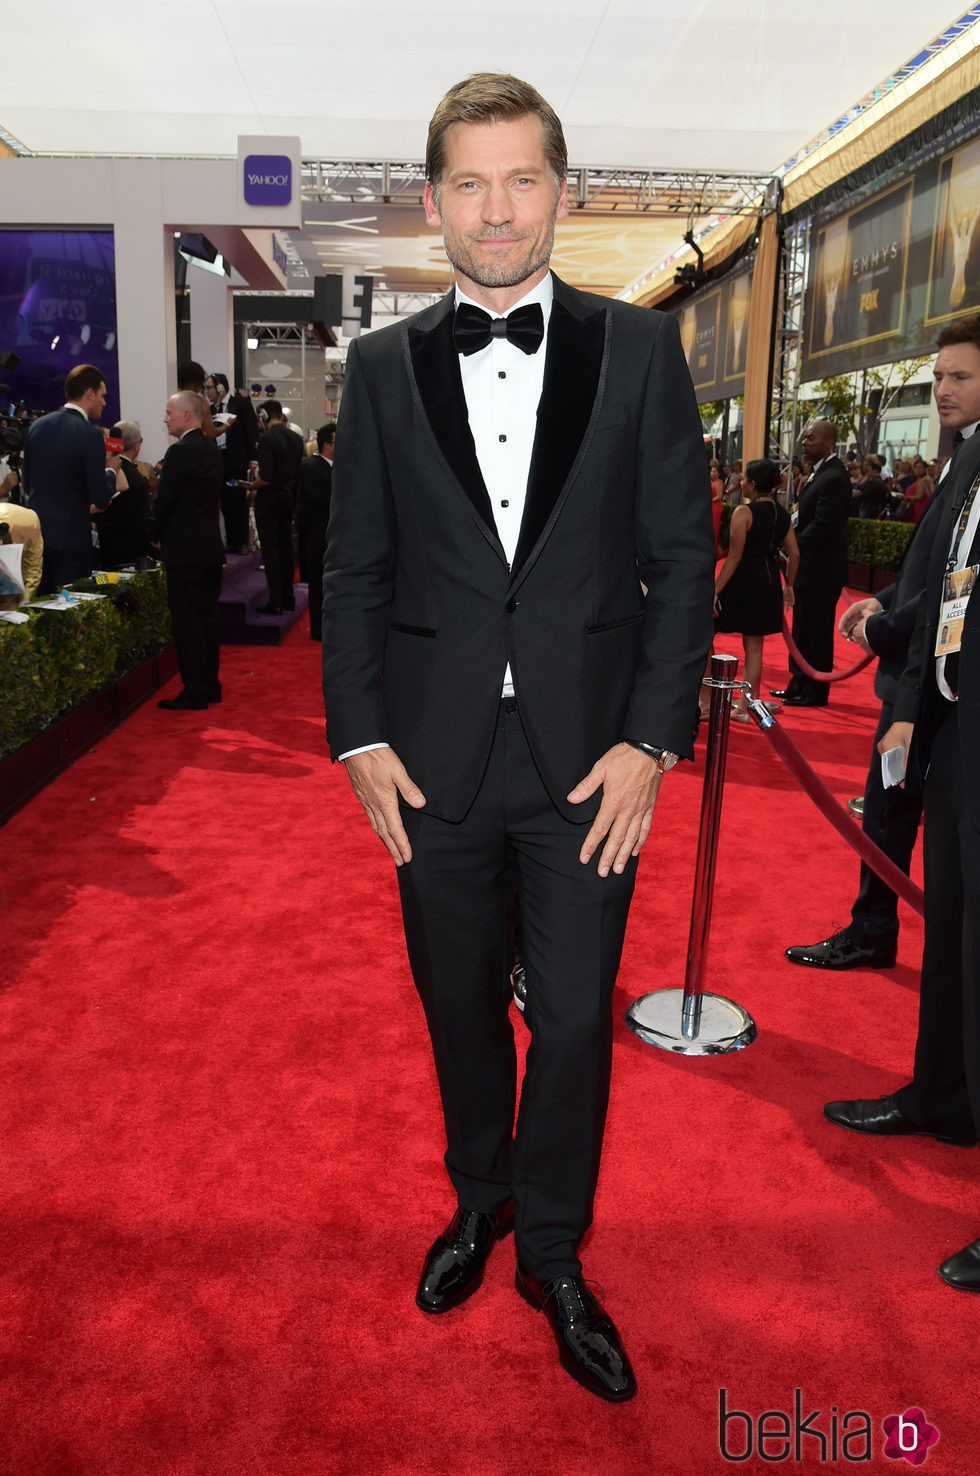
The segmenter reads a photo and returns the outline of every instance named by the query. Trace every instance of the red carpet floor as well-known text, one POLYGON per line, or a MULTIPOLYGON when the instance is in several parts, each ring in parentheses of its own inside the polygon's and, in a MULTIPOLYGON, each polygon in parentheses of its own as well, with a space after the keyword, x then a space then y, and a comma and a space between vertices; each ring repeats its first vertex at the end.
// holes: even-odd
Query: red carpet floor
MULTIPOLYGON (((830 1126, 819 1110, 827 1098, 884 1093, 904 1080, 912 1056, 921 925, 905 908, 897 969, 826 976, 786 964, 784 946, 819 939, 848 919, 857 862, 790 780, 755 728, 732 727, 708 986, 747 1005, 759 1023, 759 1041, 739 1055, 692 1062, 645 1047, 620 1024, 597 1221, 584 1253, 635 1360, 641 1395, 627 1407, 604 1406, 560 1371, 546 1323, 514 1294, 512 1241, 496 1249, 483 1289, 464 1309, 430 1322, 413 1307, 419 1260, 450 1211, 433 1068, 402 948, 392 869, 324 748, 315 647, 302 622, 280 649, 232 648, 222 653, 226 703, 205 713, 163 713, 148 704, 3 828, 4 922, 0 939, 0 1472, 23 1476, 317 1476, 321 1473, 526 1473, 530 1476, 718 1472, 732 1465, 719 1445, 719 1396, 753 1419, 753 1454, 741 1470, 846 1465, 867 1452, 859 1413, 870 1420, 871 1469, 905 1469, 884 1456, 883 1419, 919 1406, 941 1434, 926 1468, 966 1476, 980 1470, 976 1392, 979 1301, 944 1288, 934 1268, 980 1231, 976 1154, 923 1140, 869 1141, 830 1126), (793 1418, 796 1393, 810 1432, 758 1445, 759 1417, 768 1410, 793 1418)), ((668 777, 642 867, 616 1003, 683 982, 703 756, 668 777)), ((789 713, 785 725, 842 801, 861 791, 875 709, 868 672, 836 691, 828 710, 789 713)), ((782 642, 767 642, 767 686, 785 676, 782 642)), ((745 1452, 745 1420, 728 1422, 728 1456, 745 1452)))

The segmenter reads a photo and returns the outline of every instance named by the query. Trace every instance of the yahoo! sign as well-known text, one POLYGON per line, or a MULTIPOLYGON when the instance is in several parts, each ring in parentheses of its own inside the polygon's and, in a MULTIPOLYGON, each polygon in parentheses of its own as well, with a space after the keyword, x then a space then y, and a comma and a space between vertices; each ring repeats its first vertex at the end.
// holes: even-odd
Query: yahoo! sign
POLYGON ((292 161, 287 155, 248 154, 244 161, 243 183, 245 203, 254 206, 281 206, 290 204, 292 197, 292 161))

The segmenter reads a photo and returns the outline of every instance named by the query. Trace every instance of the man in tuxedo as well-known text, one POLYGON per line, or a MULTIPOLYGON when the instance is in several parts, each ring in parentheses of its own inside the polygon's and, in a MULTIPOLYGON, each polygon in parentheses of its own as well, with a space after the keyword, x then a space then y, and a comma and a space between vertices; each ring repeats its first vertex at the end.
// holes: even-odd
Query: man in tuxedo
POLYGON ((226 550, 241 555, 248 554, 248 495, 245 484, 247 480, 249 463, 254 455, 257 438, 257 424, 250 404, 250 425, 239 423, 237 397, 231 397, 228 378, 220 371, 206 376, 204 391, 218 432, 217 443, 222 453, 224 477, 221 507, 225 530, 226 550))
POLYGON ((148 523, 150 507, 149 485, 137 463, 142 444, 141 428, 136 421, 122 421, 112 428, 112 437, 123 442, 124 448, 120 458, 122 472, 128 485, 126 491, 118 494, 96 518, 100 552, 100 568, 113 569, 125 564, 134 563, 148 554, 148 523))
POLYGON ((24 447, 23 480, 27 501, 39 517, 44 538, 43 571, 39 594, 46 594, 93 573, 91 513, 108 505, 115 491, 114 471, 119 459, 108 462, 113 475, 108 476, 104 437, 97 424, 105 408, 106 386, 102 371, 88 364, 72 368, 65 383, 66 402, 62 409, 40 417, 28 430, 24 447))
POLYGON ((323 567, 332 487, 335 423, 330 422, 320 427, 316 434, 316 455, 304 457, 300 467, 296 518, 300 581, 308 584, 310 632, 312 640, 322 641, 322 595, 323 567))
MULTIPOLYGON (((884 788, 878 744, 894 722, 894 702, 907 661, 920 601, 926 583, 931 547, 945 508, 946 481, 941 479, 936 495, 914 532, 901 565, 899 579, 876 596, 852 602, 838 624, 841 634, 878 658, 873 689, 881 704, 863 796, 862 830, 907 876, 922 814, 921 794, 914 788, 884 788)), ((859 890, 848 926, 813 945, 794 945, 786 949, 786 958, 797 964, 834 970, 893 967, 896 961, 899 924, 897 895, 865 862, 861 862, 859 890)))
POLYGON ((217 606, 220 592, 224 553, 219 521, 222 474, 221 455, 213 441, 204 435, 200 426, 207 406, 203 396, 191 391, 180 391, 168 399, 164 420, 169 434, 178 438, 166 451, 150 523, 150 539, 159 546, 167 577, 168 597, 179 669, 184 686, 177 696, 159 701, 157 706, 166 710, 203 710, 221 700, 217 606))
POLYGON ((268 589, 268 602, 257 611, 261 614, 280 614, 295 607, 292 527, 298 477, 305 450, 302 438, 291 431, 280 402, 268 399, 259 409, 267 427, 258 444, 258 469, 252 484, 255 489, 255 519, 268 589))
POLYGON ((478 1288, 493 1244, 515 1228, 518 1292, 550 1321, 564 1368, 590 1391, 615 1402, 635 1394, 635 1379, 615 1327, 586 1286, 577 1249, 592 1219, 612 1060, 612 996, 637 864, 664 771, 692 751, 699 685, 712 632, 713 539, 700 418, 674 320, 571 289, 548 271, 556 219, 565 217, 567 158, 560 120, 533 87, 507 75, 477 74, 449 90, 428 127, 426 220, 441 230, 457 286, 433 308, 351 344, 342 405, 324 579, 324 680, 329 743, 397 868, 409 957, 430 1030, 448 1139, 446 1163, 458 1207, 425 1259, 415 1300, 432 1315, 459 1305, 478 1288), (514 1135, 517 1064, 509 1011, 508 907, 515 873, 520 895, 531 1041, 514 1135))
MULTIPOLYGON (((808 426, 802 438, 803 452, 814 467, 801 492, 797 509, 796 534, 801 557, 796 579, 792 637, 800 654, 814 670, 829 671, 833 665, 837 602, 847 577, 847 527, 852 491, 850 478, 842 461, 836 456, 837 428, 831 420, 817 420, 808 426)), ((790 706, 808 707, 827 705, 830 684, 809 678, 792 655, 789 660, 791 676, 787 688, 772 692, 790 706)))
MULTIPOLYGON (((980 749, 980 605, 972 596, 967 605, 960 651, 936 655, 937 641, 946 623, 944 586, 947 573, 969 569, 980 562, 980 343, 980 315, 943 329, 934 374, 936 399, 941 423, 963 434, 944 483, 943 500, 909 654, 894 702, 894 723, 880 740, 879 752, 903 748, 910 787, 924 784, 925 935, 921 978, 919 1020, 912 1081, 897 1092, 876 1100, 864 1099, 827 1103, 824 1114, 839 1126, 878 1136, 921 1135, 959 1146, 975 1145, 980 1114, 980 783, 976 759, 980 749)), ((980 1243, 979 1239, 946 1260, 938 1272, 952 1287, 980 1292, 980 1243)))

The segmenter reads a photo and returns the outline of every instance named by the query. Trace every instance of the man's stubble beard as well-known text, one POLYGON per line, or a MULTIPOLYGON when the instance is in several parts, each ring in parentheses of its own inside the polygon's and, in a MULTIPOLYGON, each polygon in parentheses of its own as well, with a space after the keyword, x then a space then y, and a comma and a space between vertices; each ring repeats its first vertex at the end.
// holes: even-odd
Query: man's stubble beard
MULTIPOLYGON (((455 271, 483 288, 507 288, 519 286, 542 268, 548 266, 553 250, 557 210, 545 240, 532 242, 524 258, 516 263, 501 262, 495 267, 493 262, 485 263, 474 256, 464 241, 452 242, 444 239, 446 254, 455 271)), ((483 239, 492 240, 494 234, 488 233, 483 239)), ((506 230, 502 230, 500 234, 506 236, 506 230)))

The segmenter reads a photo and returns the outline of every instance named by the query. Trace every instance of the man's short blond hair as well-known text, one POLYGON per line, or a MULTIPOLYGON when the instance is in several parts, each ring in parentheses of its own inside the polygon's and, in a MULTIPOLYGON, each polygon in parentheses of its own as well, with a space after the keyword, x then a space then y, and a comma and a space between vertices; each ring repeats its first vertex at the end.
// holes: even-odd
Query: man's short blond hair
POLYGON ((559 188, 568 171, 567 148, 560 120, 549 104, 533 86, 509 74, 482 72, 472 75, 451 87, 437 106, 429 125, 425 161, 426 177, 436 195, 445 165, 446 141, 449 130, 456 124, 487 124, 505 120, 515 120, 531 115, 539 117, 542 123, 545 154, 559 188))

